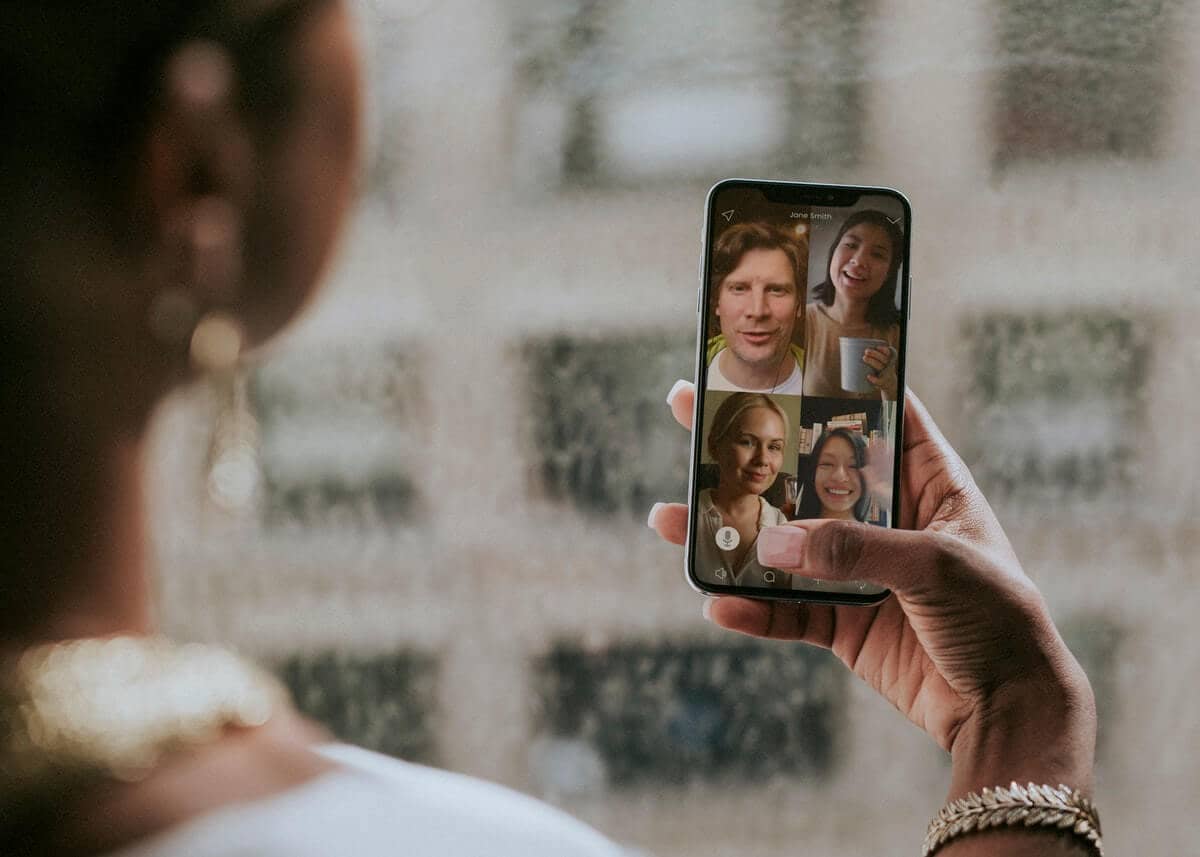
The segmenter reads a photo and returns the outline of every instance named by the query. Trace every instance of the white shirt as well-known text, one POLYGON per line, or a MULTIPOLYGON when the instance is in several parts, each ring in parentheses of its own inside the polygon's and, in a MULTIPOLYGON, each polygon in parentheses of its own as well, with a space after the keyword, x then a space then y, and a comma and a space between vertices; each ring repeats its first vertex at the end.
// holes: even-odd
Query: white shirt
POLYGON ((594 830, 557 809, 502 786, 461 775, 409 763, 347 745, 330 745, 318 751, 343 767, 268 799, 221 809, 108 857, 383 857, 597 857, 620 857, 625 852, 594 830))
MULTIPOLYGON (((758 561, 755 548, 752 544, 739 569, 731 569, 728 560, 716 543, 716 533, 723 528, 723 517, 712 502, 712 489, 706 489, 700 492, 698 499, 697 540, 695 556, 697 577, 706 582, 719 584, 776 588, 788 588, 791 584, 791 576, 783 572, 763 567, 758 561)), ((786 516, 760 496, 759 529, 783 524, 787 522, 786 516)))
POLYGON ((729 349, 719 350, 713 358, 708 368, 707 381, 707 389, 723 391, 737 391, 780 394, 787 395, 801 395, 803 388, 803 377, 801 368, 793 356, 789 353, 793 368, 791 374, 781 383, 773 387, 761 389, 752 389, 737 386, 727 379, 720 370, 720 364, 722 357, 729 349))

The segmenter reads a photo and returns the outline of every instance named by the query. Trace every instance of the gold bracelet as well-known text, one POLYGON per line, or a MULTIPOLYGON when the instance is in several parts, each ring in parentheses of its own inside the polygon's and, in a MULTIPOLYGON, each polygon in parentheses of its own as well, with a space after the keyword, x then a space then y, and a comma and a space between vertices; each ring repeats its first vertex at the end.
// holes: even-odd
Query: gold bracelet
POLYGON ((1051 828, 1075 834, 1089 845, 1098 857, 1103 857, 1100 822, 1095 806, 1078 791, 1061 784, 1057 787, 1031 783, 1023 787, 1013 781, 1009 787, 984 788, 981 793, 971 793, 944 806, 930 823, 924 842, 923 857, 928 857, 952 839, 968 833, 1001 827, 1051 828))

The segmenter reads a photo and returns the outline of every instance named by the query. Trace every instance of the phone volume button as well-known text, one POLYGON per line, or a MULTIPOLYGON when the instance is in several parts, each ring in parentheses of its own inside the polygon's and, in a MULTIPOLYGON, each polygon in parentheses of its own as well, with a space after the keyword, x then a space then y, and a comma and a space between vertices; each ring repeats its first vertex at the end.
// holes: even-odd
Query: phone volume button
POLYGON ((697 292, 697 300, 696 311, 698 315, 701 311, 701 306, 702 290, 698 285, 697 292))

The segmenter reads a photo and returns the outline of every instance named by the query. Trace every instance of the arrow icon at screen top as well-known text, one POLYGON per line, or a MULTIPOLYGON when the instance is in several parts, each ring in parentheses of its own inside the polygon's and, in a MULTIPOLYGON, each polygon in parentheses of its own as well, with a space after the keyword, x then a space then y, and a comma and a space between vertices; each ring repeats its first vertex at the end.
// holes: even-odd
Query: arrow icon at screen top
POLYGON ((731 222, 732 217, 735 213, 736 210, 729 210, 721 213, 722 216, 727 222, 731 222))

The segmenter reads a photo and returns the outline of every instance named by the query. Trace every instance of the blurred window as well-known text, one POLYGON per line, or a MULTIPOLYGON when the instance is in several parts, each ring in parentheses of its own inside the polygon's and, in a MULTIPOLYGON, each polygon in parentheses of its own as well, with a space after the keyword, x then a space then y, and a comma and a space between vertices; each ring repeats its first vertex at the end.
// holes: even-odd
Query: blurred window
POLYGON ((517 118, 519 173, 537 185, 618 185, 675 180, 709 182, 724 175, 798 173, 852 166, 860 154, 863 68, 860 33, 870 0, 835 0, 821 4, 783 3, 773 0, 732 3, 707 0, 691 5, 684 16, 675 5, 587 0, 548 4, 515 0, 514 27, 522 101, 517 118))
POLYGON ((964 451, 972 470, 989 499, 1058 509, 1063 502, 1096 500, 1107 493, 1111 500, 1126 490, 1138 426, 1150 415, 1143 413, 1143 389, 1147 368, 1148 349, 1146 331, 1136 320, 1105 311, 1029 315, 1000 312, 972 320, 963 327, 963 342, 969 344, 972 363, 966 403, 969 424, 976 428, 964 451))
POLYGON ((293 694, 299 710, 325 726, 339 739, 410 761, 434 762, 437 758, 434 736, 436 705, 436 662, 430 655, 414 652, 401 652, 368 657, 361 657, 332 652, 296 655, 279 666, 278 673, 293 694))
POLYGON ((1080 611, 1068 616, 1061 624, 1062 636, 1088 676, 1095 695, 1100 729, 1097 741, 1102 763, 1109 743, 1107 737, 1118 716, 1117 661, 1125 632, 1121 625, 1111 616, 1093 611, 1080 611))
POLYGON ((689 334, 606 338, 602 340, 562 337, 526 343, 522 362, 527 368, 531 394, 528 434, 538 479, 544 492, 553 499, 568 501, 583 512, 611 515, 625 513, 640 519, 655 499, 684 496, 687 482, 687 444, 681 442, 681 433, 663 413, 662 393, 678 378, 692 376, 695 342, 689 334))
MULTIPOLYGON (((593 652, 571 643, 561 643, 538 664, 537 675, 543 734, 557 741, 574 741, 598 757, 604 780, 614 786, 659 783, 681 784, 694 780, 724 780, 762 783, 776 774, 809 780, 829 774, 833 763, 836 724, 842 721, 846 672, 827 652, 764 641, 724 641, 720 643, 628 643, 593 652)), ((563 780, 556 771, 542 772, 542 779, 563 780)))
POLYGON ((370 82, 365 95, 370 99, 369 114, 374 120, 368 127, 367 148, 360 185, 365 194, 388 204, 393 213, 399 205, 404 174, 409 156, 405 148, 409 141, 407 127, 411 120, 411 82, 407 78, 405 64, 395 60, 411 49, 408 43, 410 27, 403 9, 382 2, 364 2, 356 5, 356 13, 361 17, 368 71, 364 78, 370 82))
POLYGON ((999 54, 1003 61, 996 108, 997 160, 1001 166, 1018 161, 1034 161, 1080 156, 1146 157, 1156 155, 1164 125, 1169 63, 1167 38, 1171 29, 1170 3, 1139 0, 1089 0, 1064 4, 1056 0, 1000 0, 998 23, 999 54))
POLYGON ((308 527, 362 527, 393 524, 413 518, 418 512, 419 492, 412 474, 420 459, 420 389, 414 357, 396 345, 374 346, 355 342, 308 348, 276 356, 257 370, 250 385, 252 409, 258 421, 265 521, 272 525, 299 524, 308 527))

